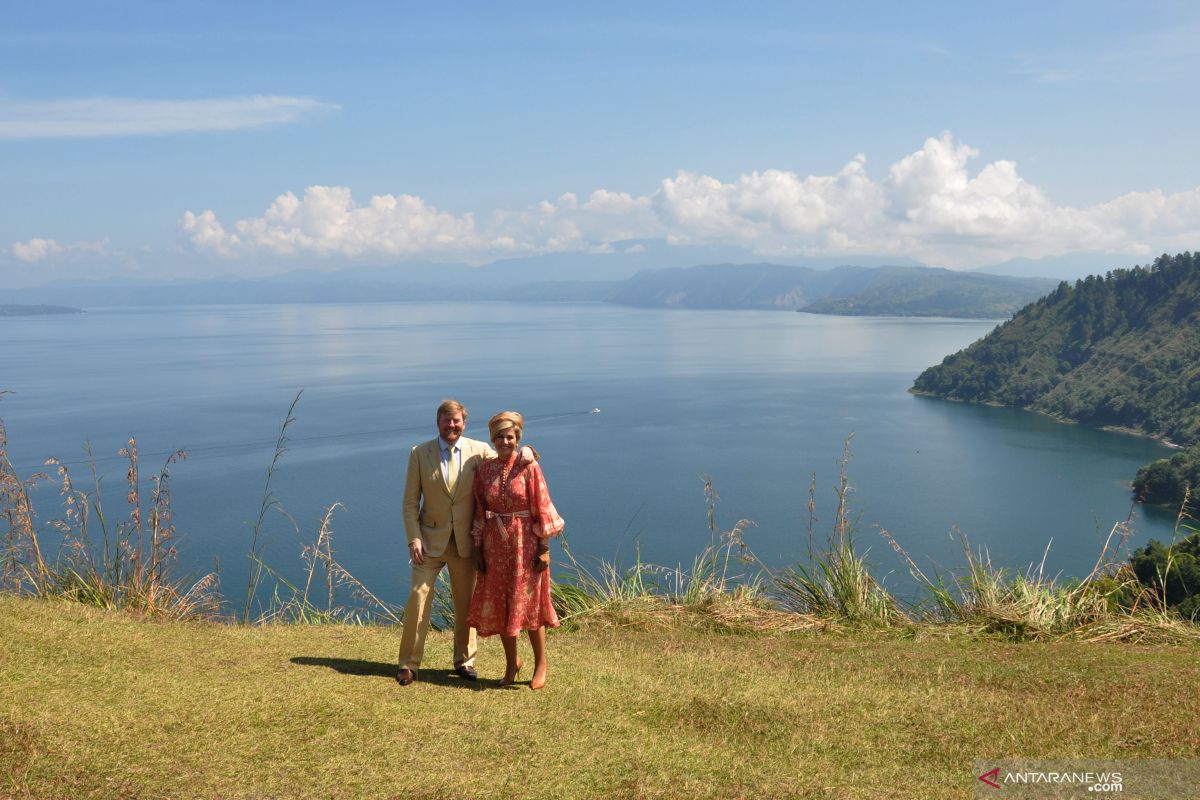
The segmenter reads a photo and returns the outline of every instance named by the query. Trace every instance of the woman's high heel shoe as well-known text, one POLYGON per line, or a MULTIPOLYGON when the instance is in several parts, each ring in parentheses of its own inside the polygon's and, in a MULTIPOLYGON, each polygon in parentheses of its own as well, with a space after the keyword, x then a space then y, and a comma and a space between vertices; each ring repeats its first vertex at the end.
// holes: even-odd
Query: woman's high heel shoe
POLYGON ((516 671, 513 680, 508 680, 507 678, 503 679, 499 682, 499 686, 504 687, 513 686, 520 674, 523 664, 522 660, 518 658, 516 667, 516 671))
MULTIPOLYGON (((542 689, 546 686, 547 682, 546 678, 544 674, 540 682, 534 677, 530 682, 530 686, 531 690, 538 690, 542 689)), ((536 669, 535 674, 536 676, 536 669)))

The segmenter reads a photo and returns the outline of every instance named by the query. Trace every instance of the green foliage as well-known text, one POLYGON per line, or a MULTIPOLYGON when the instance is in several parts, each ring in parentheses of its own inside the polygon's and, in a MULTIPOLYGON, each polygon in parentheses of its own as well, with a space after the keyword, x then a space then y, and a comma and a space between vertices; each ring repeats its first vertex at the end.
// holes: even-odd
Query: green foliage
POLYGON ((852 435, 845 440, 842 458, 839 462, 839 479, 835 490, 837 502, 833 523, 824 551, 814 553, 811 546, 815 503, 815 474, 810 485, 809 504, 809 563, 796 565, 774 573, 774 582, 781 605, 789 610, 857 625, 887 626, 909 622, 895 599, 872 575, 865 554, 858 553, 855 543, 858 519, 850 514, 851 487, 847 470, 851 455, 852 435))
POLYGON ((1134 551, 1129 562, 1141 585, 1153 590, 1161 603, 1169 608, 1173 608, 1186 618, 1195 619, 1200 610, 1200 532, 1189 526, 1182 527, 1193 533, 1167 546, 1156 540, 1152 540, 1145 546, 1134 551))
POLYGON ((1134 493, 1142 501, 1148 503, 1177 506, 1183 501, 1190 488, 1200 487, 1200 445, 1173 454, 1169 459, 1161 459, 1139 469, 1133 484, 1134 493))
POLYGON ((943 592, 939 598, 945 606, 954 608, 952 617, 970 625, 1017 640, 1035 639, 1079 630, 1111 618, 1113 604, 1109 602, 1109 594, 1120 590, 1122 584, 1109 580, 1098 582, 1091 575, 1087 580, 1060 582, 1044 575, 1044 563, 1037 569, 1022 573, 994 567, 985 551, 973 552, 964 537, 963 541, 968 567, 966 575, 956 580, 956 594, 943 592))
POLYGON ((801 564, 782 570, 775 575, 775 585, 784 607, 794 611, 856 625, 885 626, 908 621, 900 610, 894 598, 871 576, 869 567, 864 557, 857 554, 852 541, 848 540, 827 553, 813 558, 813 565, 801 564))
MULTIPOLYGON (((1189 444, 1200 442, 1200 259, 1191 253, 1157 258, 1152 266, 1115 270, 1103 277, 1091 276, 1072 285, 1063 282, 1053 292, 1031 304, 987 336, 923 372, 914 383, 913 391, 959 400, 994 403, 1025 408, 1092 425, 1122 427, 1189 444)), ((1157 491, 1171 491, 1172 476, 1161 466, 1146 474, 1146 485, 1157 491)))

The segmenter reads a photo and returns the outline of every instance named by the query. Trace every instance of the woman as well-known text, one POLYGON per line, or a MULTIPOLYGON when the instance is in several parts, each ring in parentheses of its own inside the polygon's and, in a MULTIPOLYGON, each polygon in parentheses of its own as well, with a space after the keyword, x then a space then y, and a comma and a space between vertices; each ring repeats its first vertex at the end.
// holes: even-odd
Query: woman
POLYGON ((531 689, 542 689, 546 683, 546 627, 559 627, 559 621, 551 602, 548 539, 562 532, 564 523, 552 504, 538 463, 524 463, 516 456, 523 430, 523 418, 518 412, 508 411, 495 415, 487 425, 497 456, 478 465, 474 478, 475 511, 472 530, 478 575, 469 611, 469 623, 480 636, 500 635, 506 658, 506 671, 501 686, 513 685, 522 665, 516 651, 519 631, 527 629, 535 660, 531 689))

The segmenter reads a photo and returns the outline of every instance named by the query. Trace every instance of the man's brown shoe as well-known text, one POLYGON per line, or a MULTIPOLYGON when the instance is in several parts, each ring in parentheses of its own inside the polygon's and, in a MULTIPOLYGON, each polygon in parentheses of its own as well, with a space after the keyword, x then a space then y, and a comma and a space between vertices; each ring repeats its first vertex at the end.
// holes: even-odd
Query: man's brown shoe
POLYGON ((397 681, 400 686, 406 686, 414 682, 416 675, 411 669, 405 668, 400 668, 397 674, 397 681))
POLYGON ((478 677, 476 669, 472 666, 459 664, 454 667, 454 672, 460 677, 469 681, 476 681, 478 677))

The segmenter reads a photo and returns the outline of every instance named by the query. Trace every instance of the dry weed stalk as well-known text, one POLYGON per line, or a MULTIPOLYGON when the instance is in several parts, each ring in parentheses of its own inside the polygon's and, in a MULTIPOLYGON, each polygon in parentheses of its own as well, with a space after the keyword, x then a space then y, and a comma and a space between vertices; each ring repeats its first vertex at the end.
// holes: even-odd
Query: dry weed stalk
POLYGON ((255 620, 262 623, 297 622, 311 624, 334 622, 360 623, 374 621, 379 615, 393 623, 401 622, 400 610, 375 595, 334 557, 332 520, 335 510, 345 508, 339 501, 325 509, 317 536, 313 543, 301 545, 301 557, 306 566, 305 581, 302 589, 293 585, 278 572, 265 564, 261 564, 263 572, 275 577, 277 584, 274 603, 255 620), (343 607, 335 604, 335 594, 338 589, 347 589, 353 598, 367 607, 343 607), (324 607, 309 598, 319 569, 324 580, 324 607), (286 599, 281 599, 278 585, 286 587, 292 594, 286 599))
MULTIPOLYGON (((30 494, 39 481, 48 480, 49 476, 44 473, 38 473, 21 480, 9 458, 7 432, 4 422, 0 418, 0 503, 7 526, 0 578, 3 582, 2 588, 17 592, 30 588, 39 595, 45 593, 50 572, 44 556, 34 522, 35 513, 30 494)), ((0 400, 9 392, 0 390, 0 400)))
POLYGON ((31 491, 38 482, 50 479, 44 472, 22 480, 9 460, 7 430, 0 419, 0 510, 7 524, 0 575, 0 588, 10 592, 63 597, 107 608, 125 608, 157 616, 177 618, 215 615, 219 610, 216 575, 206 575, 186 589, 169 575, 177 555, 172 542, 176 533, 171 514, 170 467, 187 456, 181 451, 172 454, 154 478, 149 543, 145 542, 138 470, 137 441, 132 437, 119 454, 129 459, 127 501, 131 507, 130 518, 119 526, 111 541, 105 519, 98 475, 90 446, 86 447, 92 472, 94 490, 91 494, 76 487, 69 466, 53 456, 45 461, 57 477, 63 513, 47 522, 48 528, 62 534, 51 562, 38 529, 31 491), (101 527, 104 543, 99 555, 92 536, 93 522, 101 527))
POLYGON ((247 625, 250 621, 254 599, 262 580, 265 567, 262 557, 266 544, 265 524, 268 513, 272 510, 280 512, 292 522, 293 528, 297 527, 295 521, 289 516, 273 493, 271 484, 280 460, 287 450, 288 439, 288 430, 295 421, 294 410, 303 392, 301 389, 296 395, 289 406, 276 440, 273 456, 267 470, 258 515, 252 526, 252 537, 249 555, 250 563, 245 600, 242 612, 242 623, 247 625))

